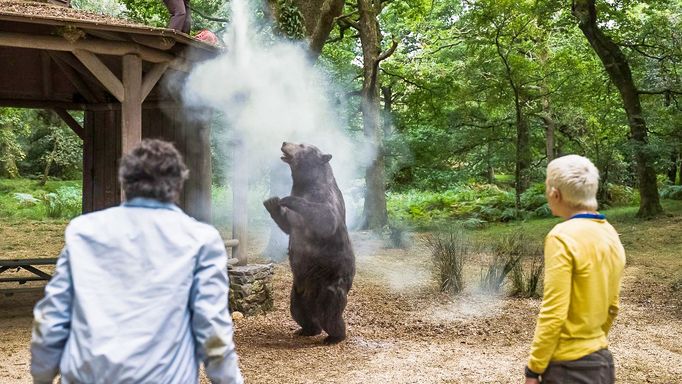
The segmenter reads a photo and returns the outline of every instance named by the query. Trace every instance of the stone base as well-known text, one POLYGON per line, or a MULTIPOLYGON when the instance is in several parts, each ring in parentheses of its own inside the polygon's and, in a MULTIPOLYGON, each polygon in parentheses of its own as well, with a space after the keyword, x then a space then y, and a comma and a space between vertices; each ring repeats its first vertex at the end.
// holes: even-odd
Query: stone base
POLYGON ((246 315, 254 315, 264 313, 273 308, 273 298, 272 277, 274 273, 274 264, 263 265, 257 264, 244 266, 235 266, 228 268, 228 274, 230 282, 229 302, 230 310, 240 312, 246 315))

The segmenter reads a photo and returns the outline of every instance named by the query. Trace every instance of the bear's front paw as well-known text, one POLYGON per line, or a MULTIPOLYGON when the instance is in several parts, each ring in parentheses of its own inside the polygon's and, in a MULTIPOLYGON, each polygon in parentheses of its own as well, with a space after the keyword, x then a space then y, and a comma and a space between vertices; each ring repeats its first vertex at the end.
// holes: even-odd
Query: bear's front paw
POLYGON ((295 208, 296 205, 299 200, 299 198, 294 196, 288 196, 283 198, 279 201, 280 205, 280 206, 288 208, 295 208))
POLYGON ((269 212, 273 212, 277 210, 280 206, 280 198, 278 197, 272 197, 262 202, 265 207, 269 212))

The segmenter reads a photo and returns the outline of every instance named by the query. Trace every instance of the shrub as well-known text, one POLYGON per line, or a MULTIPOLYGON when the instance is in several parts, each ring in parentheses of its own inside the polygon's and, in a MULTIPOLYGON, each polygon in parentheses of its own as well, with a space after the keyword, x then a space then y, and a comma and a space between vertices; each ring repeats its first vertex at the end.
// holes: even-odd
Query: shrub
POLYGON ((512 294, 516 296, 529 297, 540 297, 539 289, 542 275, 544 268, 544 259, 542 249, 543 248, 527 243, 524 253, 519 263, 517 263, 512 271, 512 294))
POLYGON ((36 198, 32 195, 27 193, 14 193, 14 196, 20 206, 24 207, 28 207, 33 206, 40 202, 40 200, 36 198))
POLYGON ((667 186, 663 186, 660 190, 660 194, 661 198, 666 199, 678 200, 682 200, 682 185, 665 185, 667 186))
POLYGON ((533 211, 547 203, 545 192, 545 183, 537 183, 528 188, 525 192, 522 193, 520 197, 521 203, 522 208, 529 211, 533 211))
POLYGON ((43 196, 42 200, 45 207, 45 211, 48 217, 53 218, 72 218, 82 213, 82 197, 80 189, 73 187, 60 187, 56 192, 48 193, 43 196))
POLYGON ((631 187, 622 185, 608 183, 606 187, 607 190, 608 202, 611 206, 621 206, 634 205, 639 203, 639 196, 636 190, 631 187))
POLYGON ((462 224, 465 228, 470 229, 480 229, 484 227, 487 223, 487 221, 481 219, 476 217, 472 217, 463 221, 462 224))
POLYGON ((524 253, 527 240, 526 236, 521 232, 515 232, 510 234, 501 236, 493 241, 489 246, 491 258, 486 268, 482 271, 480 284, 480 288, 484 291, 498 293, 501 289, 504 282, 508 274, 519 264, 524 253))
POLYGON ((454 232, 435 234, 426 238, 426 245, 431 251, 436 273, 437 272, 440 291, 452 294, 456 294, 462 291, 464 287, 463 274, 463 268, 474 248, 470 239, 461 231, 454 231, 454 232))
POLYGON ((544 204, 533 212, 534 217, 542 218, 551 217, 552 215, 551 209, 549 208, 548 204, 544 204))

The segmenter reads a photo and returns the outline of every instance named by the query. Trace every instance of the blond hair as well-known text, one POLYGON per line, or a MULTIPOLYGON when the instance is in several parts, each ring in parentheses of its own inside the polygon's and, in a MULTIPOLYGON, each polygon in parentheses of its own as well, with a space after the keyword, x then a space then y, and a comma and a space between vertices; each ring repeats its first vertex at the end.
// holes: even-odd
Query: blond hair
POLYGON ((589 159, 578 155, 568 155, 556 159, 549 163, 547 167, 547 181, 548 187, 558 189, 561 193, 563 200, 576 209, 596 210, 598 206, 596 196, 599 185, 599 171, 589 159))

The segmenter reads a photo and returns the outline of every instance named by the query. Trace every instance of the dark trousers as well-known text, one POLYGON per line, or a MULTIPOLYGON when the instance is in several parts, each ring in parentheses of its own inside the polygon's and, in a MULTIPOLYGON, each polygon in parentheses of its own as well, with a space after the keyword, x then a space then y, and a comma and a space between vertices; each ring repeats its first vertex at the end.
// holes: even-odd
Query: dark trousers
POLYGON ((164 2, 169 11, 171 16, 168 28, 180 31, 189 34, 191 25, 191 21, 190 0, 164 0, 164 2))
POLYGON ((615 383, 615 369, 612 355, 608 349, 603 349, 576 360, 568 361, 557 361, 551 362, 542 377, 541 383, 546 384, 611 384, 615 383))

